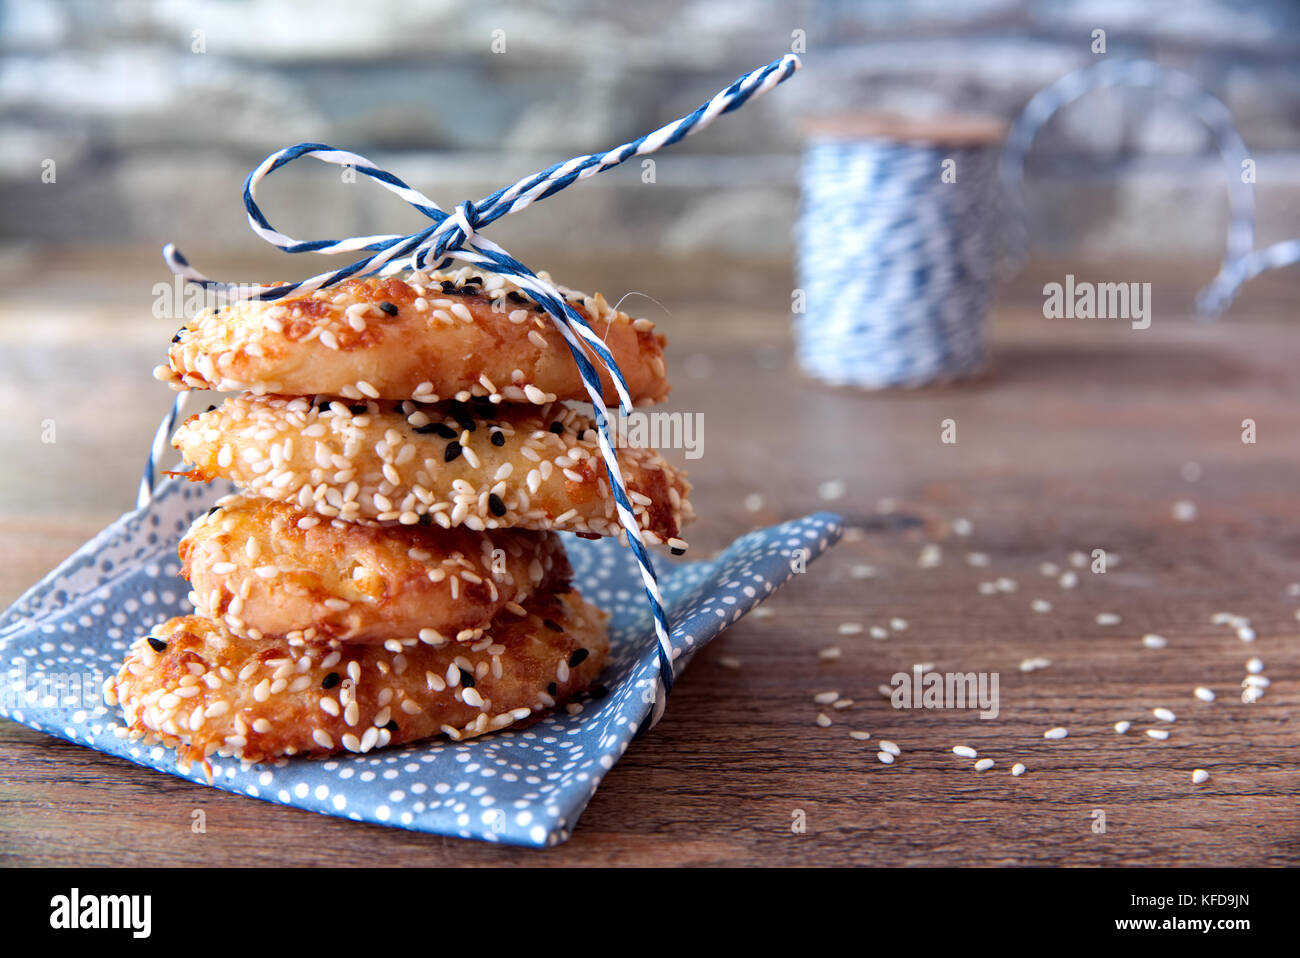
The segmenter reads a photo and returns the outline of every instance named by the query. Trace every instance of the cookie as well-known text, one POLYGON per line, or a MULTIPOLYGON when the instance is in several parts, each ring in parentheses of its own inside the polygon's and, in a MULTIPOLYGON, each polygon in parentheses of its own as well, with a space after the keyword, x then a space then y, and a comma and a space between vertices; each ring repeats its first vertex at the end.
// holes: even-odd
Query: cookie
POLYGON ((229 496, 196 520, 178 546, 184 575, 192 582, 195 609, 239 636, 297 643, 326 641, 387 643, 398 652, 404 639, 418 638, 430 644, 476 641, 495 616, 528 600, 532 594, 566 588, 572 572, 560 540, 554 533, 507 529, 476 532, 462 527, 446 530, 422 526, 384 528, 372 523, 352 523, 301 512, 293 505, 255 497, 229 496))
MULTIPOLYGON (((230 479, 253 495, 290 503, 324 517, 407 525, 464 526, 475 531, 514 527, 626 538, 617 516, 592 419, 566 406, 493 405, 489 402, 422 404, 258 396, 245 393, 188 420, 175 432, 173 443, 193 469, 187 474, 192 480, 230 479)), ((634 514, 647 540, 681 550, 680 526, 693 517, 686 478, 655 450, 629 446, 616 450, 634 514)))
POLYGON ((481 640, 469 647, 453 643, 437 647, 419 644, 396 654, 379 645, 301 646, 241 639, 202 616, 174 617, 135 642, 118 674, 106 682, 105 700, 123 709, 130 736, 152 738, 177 749, 183 767, 216 753, 253 763, 294 755, 322 756, 338 752, 359 752, 443 734, 457 741, 530 720, 594 685, 607 657, 606 616, 573 592, 534 597, 523 615, 504 613, 481 640))
MULTIPOLYGON (((300 395, 328 394, 346 398, 432 401, 490 396, 499 401, 540 404, 589 398, 569 348, 543 309, 502 276, 462 270, 443 273, 410 273, 401 278, 364 278, 282 301, 248 300, 200 312, 175 335, 166 364, 155 368, 154 375, 175 388, 300 395)), ((561 289, 567 301, 605 342, 619 366, 635 405, 662 401, 669 392, 663 355, 664 337, 654 332, 654 323, 614 310, 601 296, 561 289)), ((605 402, 618 401, 610 379, 602 371, 605 402)))

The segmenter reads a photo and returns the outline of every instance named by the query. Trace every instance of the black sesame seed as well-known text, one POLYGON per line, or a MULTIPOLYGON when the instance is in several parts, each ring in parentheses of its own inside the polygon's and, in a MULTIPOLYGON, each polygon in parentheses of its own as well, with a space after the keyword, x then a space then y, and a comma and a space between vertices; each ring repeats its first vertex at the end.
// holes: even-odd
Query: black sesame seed
POLYGON ((206 516, 211 516, 220 510, 220 506, 213 506, 207 510, 206 516))
POLYGON ((179 342, 185 329, 182 329, 176 332, 171 341, 173 343, 179 342))
POLYGON ((557 686, 555 682, 550 682, 547 687, 548 694, 553 697, 557 694, 558 690, 557 686))
POLYGON ((399 727, 395 721, 391 719, 383 727, 391 733, 396 733, 399 731, 399 727))
POLYGON ((365 414, 368 410, 368 406, 365 404, 353 404, 348 407, 350 411, 353 415, 358 415, 365 414))
POLYGON ((161 653, 167 649, 167 643, 161 640, 151 636, 147 638, 148 643, 153 649, 155 651, 161 653))
POLYGON ((569 668, 576 667, 588 658, 590 651, 584 648, 579 648, 573 652, 568 661, 569 668))
POLYGON ((488 505, 490 510, 494 516, 500 517, 505 515, 507 511, 506 506, 500 497, 494 493, 490 493, 488 500, 488 505))
POLYGON ((321 683, 321 688, 328 690, 338 685, 340 681, 340 674, 337 672, 329 672, 323 679, 321 683))
POLYGON ((478 285, 482 285, 483 281, 480 277, 470 277, 465 280, 463 284, 465 286, 478 285))
POLYGON ((549 619, 544 619, 544 625, 549 629, 556 632, 563 632, 564 628, 554 621, 548 618, 549 619))
POLYGON ((671 547, 669 552, 673 555, 678 556, 685 554, 686 550, 685 548, 675 547, 671 547))
POLYGON ((209 412, 213 411, 217 408, 215 404, 213 404, 208 406, 205 412, 209 412))
POLYGON ((475 680, 473 674, 464 668, 460 668, 461 683, 464 687, 473 688, 475 684, 475 680))
POLYGON ((431 513, 426 512, 419 514, 418 524, 424 526, 432 525, 434 520, 431 513))
POLYGON ((384 301, 378 304, 379 309, 390 316, 396 316, 398 313, 398 307, 390 302, 384 301))
POLYGON ((507 299, 513 303, 518 304, 527 304, 529 301, 522 295, 515 291, 511 291, 507 293, 507 299))
POLYGON ((455 429, 443 423, 430 423, 423 426, 414 427, 413 431, 418 434, 433 434, 445 438, 452 439, 456 438, 459 434, 455 429))
POLYGON ((448 443, 444 451, 444 462, 451 462, 460 456, 462 452, 462 448, 459 442, 453 440, 448 443))
POLYGON ((493 445, 500 447, 504 446, 506 441, 504 433, 499 429, 493 431, 490 436, 490 440, 493 445))
POLYGON ((557 435, 563 435, 565 432, 565 427, 560 421, 554 421, 548 427, 549 431, 557 435))

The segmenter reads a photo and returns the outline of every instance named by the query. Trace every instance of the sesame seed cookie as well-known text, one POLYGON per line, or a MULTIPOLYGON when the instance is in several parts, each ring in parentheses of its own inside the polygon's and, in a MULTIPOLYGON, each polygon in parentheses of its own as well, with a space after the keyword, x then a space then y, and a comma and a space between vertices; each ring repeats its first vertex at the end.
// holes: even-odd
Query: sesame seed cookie
POLYGON ((301 644, 314 641, 377 642, 401 652, 403 640, 476 642, 493 618, 537 593, 566 588, 572 571, 559 538, 552 533, 523 530, 438 529, 424 526, 385 528, 372 523, 352 523, 301 512, 295 506, 259 497, 228 496, 196 520, 178 546, 184 575, 191 581, 195 610, 240 636, 301 644))
MULTIPOLYGON (((346 398, 432 401, 489 396, 498 401, 540 404, 589 398, 570 350, 542 308, 504 277, 463 268, 454 272, 410 273, 401 278, 363 278, 281 301, 247 300, 198 312, 174 337, 166 364, 154 369, 155 377, 177 388, 296 395, 330 394, 346 398)), ((654 323, 614 310, 603 297, 560 288, 567 301, 606 343, 623 373, 635 405, 646 405, 663 400, 669 391, 663 354, 666 339, 653 331, 654 323)), ((618 400, 608 375, 601 370, 605 402, 618 400)))
POLYGON ((105 682, 105 700, 122 708, 130 734, 177 748, 183 767, 216 753, 254 763, 291 755, 321 756, 342 751, 359 752, 443 734, 458 741, 526 721, 593 686, 609 653, 604 614, 574 592, 535 597, 520 616, 506 611, 493 624, 490 633, 473 645, 414 646, 396 654, 379 645, 308 646, 300 648, 240 638, 201 616, 174 617, 134 643, 119 673, 105 682))
MULTIPOLYGON (((592 419, 563 404, 533 406, 487 402, 423 404, 368 401, 349 404, 327 398, 260 396, 245 393, 188 420, 175 432, 173 443, 193 469, 185 474, 194 481, 229 478, 253 495, 295 504, 303 511, 346 521, 369 519, 385 524, 463 526, 476 531, 510 527, 574 532, 590 536, 626 536, 619 523, 592 419)), ((655 450, 629 446, 616 450, 634 513, 647 541, 683 550, 679 527, 693 517, 686 478, 655 450)))

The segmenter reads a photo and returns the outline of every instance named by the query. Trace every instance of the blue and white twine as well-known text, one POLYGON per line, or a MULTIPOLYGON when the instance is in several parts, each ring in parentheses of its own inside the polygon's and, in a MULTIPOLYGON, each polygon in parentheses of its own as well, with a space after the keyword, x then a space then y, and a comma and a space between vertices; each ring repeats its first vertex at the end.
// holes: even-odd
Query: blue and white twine
MULTIPOLYGON (((599 374, 582 347, 594 354, 613 382, 622 411, 631 412, 632 405, 622 373, 606 345, 556 289, 477 231, 498 219, 559 192, 578 181, 619 165, 633 157, 651 154, 707 127, 717 118, 761 96, 794 74, 802 66, 797 55, 789 54, 739 78, 693 112, 646 135, 601 154, 587 154, 550 167, 473 203, 464 201, 449 214, 423 194, 361 155, 315 143, 302 143, 271 154, 246 178, 243 198, 252 231, 286 252, 332 254, 365 250, 375 254, 339 269, 283 286, 231 284, 211 280, 193 268, 175 245, 164 246, 163 256, 175 275, 232 299, 272 300, 313 292, 354 276, 389 275, 402 270, 443 269, 454 259, 506 276, 544 308, 571 351, 594 409, 599 443, 619 519, 637 562, 653 617, 658 646, 660 671, 650 726, 659 720, 674 682, 673 650, 656 573, 633 511, 612 442, 599 374), (274 229, 255 202, 256 188, 263 178, 302 156, 349 168, 380 183, 430 219, 433 225, 412 234, 357 237, 339 240, 298 241, 274 229)), ((182 398, 177 397, 155 440, 140 491, 140 505, 147 505, 152 494, 157 460, 182 408, 182 398)))

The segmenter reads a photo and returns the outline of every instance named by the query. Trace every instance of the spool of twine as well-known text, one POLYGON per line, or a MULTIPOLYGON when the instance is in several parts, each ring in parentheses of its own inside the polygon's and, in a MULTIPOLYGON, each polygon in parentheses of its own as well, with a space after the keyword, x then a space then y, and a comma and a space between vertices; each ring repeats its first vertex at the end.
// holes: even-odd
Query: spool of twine
POLYGON ((988 362, 984 331, 999 251, 997 168, 1006 126, 993 118, 961 116, 921 120, 878 114, 821 117, 808 124, 801 177, 802 203, 796 233, 798 283, 804 299, 793 304, 798 361, 808 375, 830 384, 875 389, 911 387, 951 381, 977 374, 988 362))

